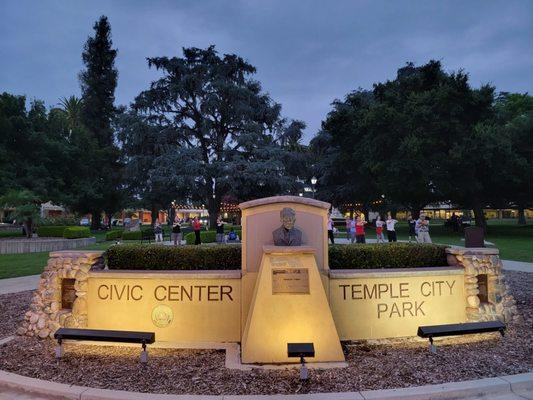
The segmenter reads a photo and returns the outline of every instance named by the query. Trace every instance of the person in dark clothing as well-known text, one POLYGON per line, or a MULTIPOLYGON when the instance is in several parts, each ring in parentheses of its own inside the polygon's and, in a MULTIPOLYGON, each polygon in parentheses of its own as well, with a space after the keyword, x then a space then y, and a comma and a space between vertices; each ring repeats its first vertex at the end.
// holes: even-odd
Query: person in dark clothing
POLYGON ((224 222, 220 216, 217 218, 216 227, 216 242, 220 244, 224 243, 224 222))

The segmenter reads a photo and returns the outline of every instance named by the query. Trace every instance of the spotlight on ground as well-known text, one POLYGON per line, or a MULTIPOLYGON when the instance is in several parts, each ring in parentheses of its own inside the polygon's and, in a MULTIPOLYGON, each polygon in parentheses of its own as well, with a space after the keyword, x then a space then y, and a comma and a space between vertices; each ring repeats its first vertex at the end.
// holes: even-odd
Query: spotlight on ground
POLYGON ((308 370, 305 364, 305 357, 310 358, 315 357, 314 343, 287 343, 288 358, 300 358, 301 365, 300 370, 300 380, 308 380, 308 370))

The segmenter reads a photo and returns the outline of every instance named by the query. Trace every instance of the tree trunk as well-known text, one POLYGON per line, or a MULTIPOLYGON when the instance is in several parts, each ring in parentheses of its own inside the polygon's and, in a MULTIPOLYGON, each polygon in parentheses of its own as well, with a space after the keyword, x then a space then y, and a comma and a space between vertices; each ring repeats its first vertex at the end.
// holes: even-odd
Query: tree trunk
POLYGON ((419 218, 421 210, 420 208, 412 208, 411 211, 411 215, 413 219, 417 220, 419 218))
POLYGON ((221 200, 220 200, 219 196, 214 197, 216 198, 210 197, 208 202, 209 222, 209 229, 215 229, 216 225, 216 221, 219 213, 221 200))
POLYGON ((91 230, 98 230, 100 227, 100 220, 101 212, 96 210, 91 212, 91 230))
POLYGON ((159 209, 156 205, 152 205, 151 210, 151 225, 154 226, 155 226, 155 224, 158 219, 159 209))
POLYGON ((26 237, 28 238, 32 238, 33 234, 33 223, 31 219, 30 220, 24 221, 23 224, 25 229, 26 237))
POLYGON ((473 208, 474 215, 475 221, 475 225, 483 228, 484 232, 486 232, 486 219, 484 214, 484 210, 480 203, 476 203, 473 208))
POLYGON ((173 225, 176 216, 176 212, 174 207, 170 207, 168 210, 168 214, 169 218, 167 222, 168 222, 168 225, 173 225))
POLYGON ((111 222, 113 214, 114 213, 106 211, 105 214, 106 212, 107 220, 107 228, 110 229, 111 229, 112 225, 111 222))
POLYGON ((518 207, 518 224, 521 225, 526 225, 525 208, 523 205, 524 204, 519 204, 518 207))

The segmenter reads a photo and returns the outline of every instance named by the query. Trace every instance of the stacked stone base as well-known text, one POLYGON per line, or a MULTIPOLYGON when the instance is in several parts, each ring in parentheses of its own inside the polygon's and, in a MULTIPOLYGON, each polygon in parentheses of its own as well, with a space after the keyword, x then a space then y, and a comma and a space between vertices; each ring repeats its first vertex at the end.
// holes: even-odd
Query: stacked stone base
POLYGON ((75 251, 65 252, 51 252, 47 265, 41 276, 40 282, 29 309, 25 314, 23 322, 17 331, 18 335, 35 336, 42 338, 53 337, 55 331, 60 327, 82 328, 87 326, 87 305, 86 301, 88 272, 92 269, 103 269, 102 251, 75 251), (72 304, 72 308, 63 309, 62 288, 62 279, 74 279, 75 298, 72 304))

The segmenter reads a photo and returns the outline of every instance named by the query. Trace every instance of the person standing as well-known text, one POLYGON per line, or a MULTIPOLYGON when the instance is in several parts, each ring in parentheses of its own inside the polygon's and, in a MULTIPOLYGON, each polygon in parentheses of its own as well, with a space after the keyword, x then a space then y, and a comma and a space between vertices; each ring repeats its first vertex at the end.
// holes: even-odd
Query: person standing
POLYGON ((352 221, 350 217, 346 217, 345 224, 346 222, 346 239, 349 240, 351 239, 351 225, 352 221))
POLYGON ((366 242, 365 237, 365 232, 364 227, 367 222, 363 220, 359 215, 356 219, 355 228, 356 243, 362 243, 362 244, 366 242))
POLYGON ((201 243, 201 239, 200 232, 202 227, 201 223, 197 217, 196 217, 193 219, 192 226, 195 236, 195 245, 200 245, 201 243))
POLYGON ((381 220, 381 216, 379 215, 378 215, 375 223, 376 227, 376 233, 377 243, 384 243, 384 240, 383 227, 385 224, 385 222, 381 220))
POLYGON ((354 217, 354 219, 350 221, 350 240, 352 244, 355 242, 355 232, 356 220, 354 217))
POLYGON ((390 213, 389 211, 388 216, 386 222, 387 234, 388 242, 397 242, 397 238, 395 229, 395 225, 398 221, 397 220, 392 218, 390 213))
POLYGON ((423 213, 421 213, 419 218, 416 222, 416 228, 418 232, 418 242, 421 243, 432 243, 432 241, 429 234, 429 221, 423 213))
POLYGON ((216 224, 216 242, 220 244, 224 243, 224 222, 221 217, 220 215, 217 219, 216 224))
POLYGON ((418 241, 416 229, 416 220, 413 219, 412 214, 409 214, 408 219, 409 239, 409 243, 413 242, 411 241, 413 240, 418 241))
POLYGON ((328 237, 332 244, 335 244, 334 240, 333 225, 333 221, 331 217, 331 214, 328 214, 327 228, 328 232, 328 237))
POLYGON ((154 228, 155 240, 157 242, 163 242, 163 232, 161 224, 160 225, 159 221, 156 221, 154 228))
POLYGON ((181 245, 182 234, 181 231, 181 223, 179 219, 176 219, 176 220, 172 228, 172 232, 171 235, 174 246, 179 245, 181 245))

